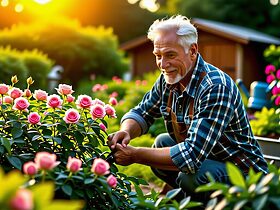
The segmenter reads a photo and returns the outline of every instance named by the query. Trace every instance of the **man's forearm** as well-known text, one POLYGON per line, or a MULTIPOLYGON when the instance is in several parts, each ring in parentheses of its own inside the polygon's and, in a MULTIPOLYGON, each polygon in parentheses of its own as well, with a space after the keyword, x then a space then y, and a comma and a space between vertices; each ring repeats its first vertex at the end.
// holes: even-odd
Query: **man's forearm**
POLYGON ((178 169, 174 164, 170 156, 170 149, 169 147, 161 148, 153 148, 138 147, 136 150, 134 157, 134 162, 137 163, 147 165, 156 168, 164 170, 167 170, 178 171, 178 169))
POLYGON ((141 135, 141 128, 137 121, 136 121, 133 119, 127 119, 122 122, 120 130, 125 131, 127 131, 129 134, 131 139, 135 138, 141 135))

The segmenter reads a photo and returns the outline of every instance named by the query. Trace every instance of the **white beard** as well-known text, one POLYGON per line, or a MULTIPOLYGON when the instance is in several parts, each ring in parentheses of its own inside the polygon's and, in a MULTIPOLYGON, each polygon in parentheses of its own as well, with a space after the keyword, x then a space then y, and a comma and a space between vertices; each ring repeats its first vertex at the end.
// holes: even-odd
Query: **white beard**
POLYGON ((176 83, 180 81, 180 80, 184 77, 179 74, 177 74, 175 78, 171 78, 167 76, 164 74, 164 77, 167 84, 171 84, 171 85, 176 83))

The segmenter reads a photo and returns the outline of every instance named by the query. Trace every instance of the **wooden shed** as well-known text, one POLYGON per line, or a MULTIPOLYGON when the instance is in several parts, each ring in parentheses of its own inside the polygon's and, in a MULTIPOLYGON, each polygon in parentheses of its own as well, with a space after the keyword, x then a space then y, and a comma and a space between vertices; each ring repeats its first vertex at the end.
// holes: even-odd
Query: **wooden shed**
MULTIPOLYGON (((255 30, 239 26, 213 21, 195 18, 191 20, 196 27, 197 27, 199 36, 198 43, 199 52, 203 55, 204 60, 218 67, 230 75, 235 80, 238 78, 242 79, 247 87, 254 81, 265 81, 264 68, 266 64, 263 55, 264 50, 271 44, 280 45, 280 39, 260 32, 255 30)), ((157 68, 154 55, 152 54, 153 48, 151 41, 147 39, 146 35, 124 43, 120 46, 122 50, 126 51, 131 59, 131 65, 130 72, 132 77, 138 76, 142 76, 144 73, 156 70, 157 68)))

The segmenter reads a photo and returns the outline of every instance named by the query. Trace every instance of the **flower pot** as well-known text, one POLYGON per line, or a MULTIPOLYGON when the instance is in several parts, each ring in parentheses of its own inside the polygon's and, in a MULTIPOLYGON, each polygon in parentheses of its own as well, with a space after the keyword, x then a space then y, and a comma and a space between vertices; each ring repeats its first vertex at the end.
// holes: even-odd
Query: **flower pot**
POLYGON ((273 162, 276 166, 280 167, 280 137, 279 139, 269 138, 265 137, 255 136, 258 142, 259 143, 265 158, 268 162, 273 161, 273 162))

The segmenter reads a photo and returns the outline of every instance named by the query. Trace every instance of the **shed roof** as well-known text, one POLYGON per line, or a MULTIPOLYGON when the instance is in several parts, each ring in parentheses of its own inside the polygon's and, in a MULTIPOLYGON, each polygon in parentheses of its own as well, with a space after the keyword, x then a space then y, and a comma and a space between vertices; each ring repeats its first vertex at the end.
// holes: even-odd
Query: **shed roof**
MULTIPOLYGON (((200 30, 214 34, 218 36, 224 37, 230 40, 232 40, 242 44, 247 44, 250 42, 257 42, 269 44, 273 44, 280 45, 280 39, 276 37, 260 32, 256 30, 245 27, 235 25, 231 24, 225 23, 209 20, 197 18, 194 18, 191 20, 196 27, 200 30)), ((144 35, 124 43, 119 47, 124 50, 129 50, 146 43, 151 41, 147 39, 146 35, 144 35)))

